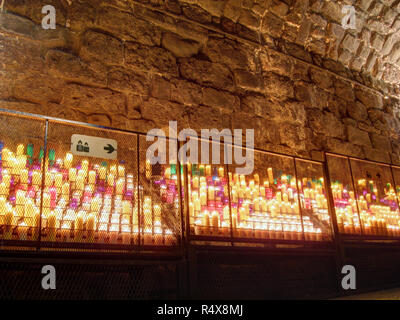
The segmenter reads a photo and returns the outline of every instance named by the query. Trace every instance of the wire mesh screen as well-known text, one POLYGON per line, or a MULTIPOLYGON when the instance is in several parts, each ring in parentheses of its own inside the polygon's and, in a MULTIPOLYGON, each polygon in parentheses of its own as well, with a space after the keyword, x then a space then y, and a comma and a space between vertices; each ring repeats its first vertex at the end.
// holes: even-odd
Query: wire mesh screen
POLYGON ((187 168, 187 175, 189 198, 189 220, 191 235, 200 236, 224 238, 231 238, 231 225, 229 201, 228 186, 228 177, 226 167, 223 163, 224 151, 224 145, 219 143, 198 139, 193 139, 197 144, 202 146, 198 153, 198 157, 202 161, 199 163, 196 158, 188 159, 187 168))
MULTIPOLYGON (((303 226, 298 201, 298 194, 296 186, 296 179, 293 158, 274 155, 269 153, 256 151, 254 154, 254 166, 251 174, 241 174, 236 171, 242 167, 234 164, 229 166, 229 175, 231 195, 233 228, 235 237, 242 238, 249 238, 265 240, 277 239, 282 240, 303 240, 303 226)), ((238 152, 242 152, 241 148, 234 147, 238 152)))
POLYGON ((161 137, 157 137, 154 142, 146 140, 146 136, 139 136, 139 180, 140 188, 139 192, 140 230, 140 240, 142 245, 147 246, 176 246, 181 240, 181 211, 179 190, 181 189, 181 185, 178 179, 179 174, 178 171, 176 148, 174 154, 169 154, 168 150, 171 143, 175 143, 177 141, 161 137), (153 150, 151 146, 158 147, 153 150))
POLYGON ((332 235, 330 212, 328 210, 328 203, 323 168, 321 164, 305 160, 296 159, 296 166, 298 186, 301 202, 301 211, 303 218, 303 222, 305 238, 306 241, 319 241, 330 240, 332 235))
POLYGON ((352 159, 350 161, 352 170, 360 218, 365 235, 382 236, 400 236, 400 218, 398 202, 395 191, 395 186, 390 166, 386 165, 379 165, 374 163, 352 159))
POLYGON ((271 255, 237 252, 215 252, 199 250, 196 254, 196 267, 193 271, 196 283, 193 287, 193 295, 198 299, 306 299, 331 296, 336 293, 337 287, 335 264, 333 255, 321 256, 271 255), (212 277, 213 281, 208 281, 212 277))
POLYGON ((0 190, 0 239, 9 240, 17 240, 25 242, 38 240, 39 235, 40 213, 40 198, 42 187, 42 166, 44 154, 45 121, 22 117, 15 117, 4 114, 0 114, 0 152, 1 162, 0 173, 1 177, 0 190))
POLYGON ((57 123, 50 123, 48 129, 43 199, 42 204, 42 231, 41 236, 43 242, 62 242, 122 245, 128 246, 137 244, 138 234, 137 205, 137 135, 96 129, 87 127, 57 123), (117 147, 104 143, 98 142, 106 155, 111 151, 118 155, 112 159, 105 159, 96 154, 91 153, 90 148, 94 148, 93 143, 90 147, 85 138, 90 139, 94 137, 104 139, 112 139, 117 142, 117 147), (80 135, 78 143, 73 144, 71 139, 72 135, 80 135))
POLYGON ((178 269, 175 263, 164 263, 144 265, 108 264, 98 264, 82 263, 78 264, 66 263, 50 263, 56 268, 56 290, 44 290, 41 285, 43 275, 41 271, 44 264, 19 262, 0 262, 0 300, 31 299, 48 300, 61 299, 66 300, 109 299, 126 299, 131 300, 136 299, 176 299, 179 295, 177 276, 178 269))
POLYGON ((338 228, 339 232, 343 234, 361 234, 361 227, 359 213, 357 205, 351 173, 349 160, 345 157, 327 155, 327 161, 331 183, 332 196, 334 200, 334 204, 338 228))

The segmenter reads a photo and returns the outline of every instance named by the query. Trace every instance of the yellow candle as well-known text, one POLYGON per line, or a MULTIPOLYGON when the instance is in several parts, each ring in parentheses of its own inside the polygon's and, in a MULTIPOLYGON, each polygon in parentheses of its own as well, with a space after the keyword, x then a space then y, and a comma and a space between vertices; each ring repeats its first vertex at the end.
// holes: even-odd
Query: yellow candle
POLYGON ((101 180, 105 180, 106 178, 106 168, 107 167, 101 166, 98 171, 99 171, 99 177, 101 180))
POLYGON ((169 167, 165 169, 165 173, 163 174, 165 174, 165 178, 168 179, 170 179, 171 175, 171 170, 169 167))
POLYGON ((77 173, 77 169, 75 168, 70 168, 69 171, 69 179, 71 182, 75 182, 76 180, 77 173))
POLYGON ((57 173, 55 176, 55 185, 57 188, 61 188, 62 186, 63 177, 62 173, 57 173))
POLYGON ((74 156, 70 153, 67 153, 64 159, 64 166, 66 169, 70 169, 72 165, 73 157, 74 156))
POLYGON ((67 182, 65 182, 62 186, 62 194, 65 195, 69 195, 70 189, 70 184, 67 182))
POLYGON ((269 183, 272 184, 274 183, 273 169, 272 168, 268 168, 267 170, 269 183))
POLYGON ((94 213, 90 213, 88 216, 87 221, 87 227, 86 225, 87 233, 87 238, 89 242, 94 242, 94 238, 95 222, 95 215, 94 213))
POLYGON ((21 173, 20 180, 22 184, 27 184, 28 182, 28 171, 27 169, 23 169, 22 171, 21 169, 21 173))
POLYGON ((200 201, 201 205, 207 205, 207 194, 205 192, 201 192, 200 195, 200 201))
POLYGON ((97 173, 93 170, 90 170, 88 174, 88 183, 91 184, 95 184, 96 174, 97 173))
POLYGON ((110 174, 111 174, 115 176, 117 175, 117 167, 116 165, 112 165, 109 170, 110 174))
POLYGON ((123 244, 130 244, 131 240, 131 230, 129 225, 123 225, 121 226, 122 240, 123 244))
POLYGON ((123 192, 125 184, 125 179, 123 178, 119 178, 116 183, 116 194, 121 195, 123 192))
POLYGON ((219 167, 218 171, 219 175, 219 177, 224 177, 224 168, 223 167, 219 167))
POLYGON ((16 205, 25 205, 26 198, 25 197, 25 191, 21 190, 18 190, 16 194, 16 205))
POLYGON ((218 228, 219 226, 220 215, 219 214, 217 211, 213 211, 212 214, 212 227, 214 228, 218 228))
POLYGON ((25 148, 23 144, 19 144, 17 147, 16 155, 19 156, 24 154, 24 152, 25 148))
POLYGON ((41 183, 41 174, 40 172, 35 170, 34 172, 33 170, 32 177, 32 184, 35 185, 40 185, 41 183))
MULTIPOLYGON (((25 217, 26 217, 30 218, 34 216, 35 210, 35 206, 32 200, 28 200, 30 201, 26 201, 25 206, 25 217)), ((1 211, 1 202, 0 204, 0 213, 1 211)))
POLYGON ((198 199, 195 199, 193 203, 194 203, 194 211, 195 209, 198 213, 201 209, 201 204, 200 199, 196 198, 198 199))
POLYGON ((209 186, 208 189, 208 199, 210 200, 214 200, 215 196, 215 190, 213 186, 209 186))
POLYGON ((124 200, 122 204, 122 214, 130 214, 132 210, 132 207, 130 201, 126 200, 124 200))
POLYGON ((47 219, 47 223, 48 231, 47 237, 49 241, 55 241, 56 239, 56 216, 54 211, 51 211, 47 219))
POLYGON ((125 177, 125 167, 123 165, 119 165, 118 168, 118 176, 121 177, 125 177))
POLYGON ((151 177, 151 167, 150 160, 146 160, 145 174, 147 179, 150 179, 151 177))
POLYGON ((208 229, 210 225, 210 217, 208 211, 204 211, 203 218, 203 219, 202 223, 205 228, 204 227, 204 231, 207 235, 209 232, 209 230, 208 229))
POLYGON ((83 191, 84 189, 84 177, 80 176, 79 175, 76 179, 76 189, 79 190, 83 191))
POLYGON ((194 176, 192 180, 193 188, 195 189, 199 188, 199 177, 195 176, 195 178, 194 176))
POLYGON ((229 206, 225 206, 223 210, 223 219, 227 221, 229 221, 230 217, 230 213, 229 206))
POLYGON ((113 174, 109 174, 107 177, 107 182, 109 186, 113 187, 114 185, 114 176, 113 174))

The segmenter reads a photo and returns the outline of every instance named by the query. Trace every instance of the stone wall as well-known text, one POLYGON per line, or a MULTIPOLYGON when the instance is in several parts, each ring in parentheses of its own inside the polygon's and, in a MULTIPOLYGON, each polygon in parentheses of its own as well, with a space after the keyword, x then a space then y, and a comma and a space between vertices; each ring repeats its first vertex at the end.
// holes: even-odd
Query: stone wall
POLYGON ((317 158, 322 150, 399 164, 400 145, 399 134, 400 32, 400 1, 386 0, 330 1, 296 0, 110 0, 106 1, 88 0, 5 0, 3 12, 0 16, 0 107, 145 132, 152 128, 166 128, 169 120, 177 120, 180 128, 254 128, 256 146, 263 149, 317 158), (57 10, 57 30, 45 30, 41 28, 42 5, 53 4, 57 10), (343 29, 340 24, 343 16, 341 9, 346 3, 356 6, 357 30, 343 29))

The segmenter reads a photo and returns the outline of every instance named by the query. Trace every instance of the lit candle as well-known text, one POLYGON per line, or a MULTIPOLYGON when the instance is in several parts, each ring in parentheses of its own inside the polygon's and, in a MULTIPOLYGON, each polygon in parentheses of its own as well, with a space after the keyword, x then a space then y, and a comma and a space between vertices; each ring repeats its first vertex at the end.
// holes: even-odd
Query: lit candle
POLYGON ((200 177, 196 176, 194 177, 193 177, 192 181, 193 187, 194 189, 198 189, 199 187, 199 178, 200 177))
POLYGON ((28 182, 28 171, 27 169, 23 169, 22 171, 21 169, 21 173, 20 180, 22 184, 27 184, 28 182))
POLYGON ((94 242, 94 238, 95 222, 95 215, 94 213, 90 213, 88 216, 87 221, 87 237, 88 241, 92 243, 94 242))
POLYGON ((77 177, 77 169, 75 168, 70 168, 69 171, 69 179, 71 182, 75 182, 77 177))
POLYGON ((204 227, 204 232, 207 234, 209 234, 210 218, 208 211, 206 211, 208 210, 204 211, 203 216, 203 225, 205 228, 204 227))
POLYGON ((85 180, 83 176, 78 175, 78 177, 76 179, 76 189, 80 191, 83 191, 84 189, 84 182, 85 180))
POLYGON ((106 178, 106 167, 102 166, 101 166, 98 171, 99 171, 99 176, 100 180, 105 180, 106 178))
POLYGON ((205 206, 206 204, 207 206, 207 194, 205 192, 201 192, 200 195, 200 201, 201 205, 205 206))
POLYGON ((130 201, 126 200, 125 199, 122 203, 122 213, 124 214, 128 214, 132 211, 132 207, 130 201))
POLYGON ((48 241, 55 241, 56 239, 56 216, 54 211, 51 211, 47 219, 47 223, 48 231, 47 237, 48 241))
POLYGON ((214 200, 215 196, 214 198, 215 194, 215 190, 213 186, 209 186, 208 189, 208 200, 214 200))
POLYGON ((171 168, 167 167, 169 168, 166 168, 164 174, 166 179, 170 179, 171 177, 171 168))
POLYGON ((163 238, 162 229, 158 227, 154 229, 154 244, 157 245, 163 245, 163 238))
POLYGON ((121 226, 122 240, 123 244, 130 244, 131 242, 131 229, 129 225, 123 225, 121 226))
POLYGON ((121 177, 125 177, 125 167, 122 165, 118 165, 118 176, 121 177))
POLYGON ((166 230, 165 233, 165 245, 175 245, 176 243, 175 238, 172 231, 170 230, 166 230))
POLYGON ((17 229, 18 235, 20 240, 28 240, 28 231, 29 227, 27 226, 25 222, 21 222, 23 223, 19 224, 17 229))
POLYGON ((70 153, 67 153, 64 159, 64 166, 66 169, 70 169, 72 165, 73 157, 74 156, 70 153))
POLYGON ((23 144, 19 144, 17 147, 16 155, 19 156, 24 154, 25 148, 23 144))
POLYGON ((113 174, 109 174, 107 177, 107 182, 110 187, 114 187, 114 176, 113 174))
POLYGON ((41 173, 38 171, 34 170, 32 173, 32 183, 33 185, 37 185, 37 186, 41 184, 41 173))
POLYGON ((110 243, 117 243, 118 239, 119 229, 119 225, 117 224, 112 224, 110 228, 110 243))
POLYGON ((145 173, 147 179, 150 179, 151 177, 151 167, 150 160, 146 160, 145 173))
POLYGON ((151 228, 145 228, 143 236, 143 239, 144 245, 152 245, 152 239, 153 241, 152 232, 151 228))
POLYGON ((269 183, 272 185, 274 183, 273 170, 272 168, 268 168, 267 170, 269 183))
POLYGON ((224 168, 223 167, 219 167, 218 171, 219 177, 224 177, 224 168))
POLYGON ((217 211, 213 211, 212 214, 212 227, 216 229, 219 227, 219 223, 220 217, 219 213, 217 211))
POLYGON ((116 193, 117 195, 121 195, 123 193, 125 184, 125 179, 123 178, 119 178, 116 183, 116 193))
POLYGON ((200 198, 199 200, 198 198, 194 200, 194 210, 198 212, 201 210, 201 205, 200 198))

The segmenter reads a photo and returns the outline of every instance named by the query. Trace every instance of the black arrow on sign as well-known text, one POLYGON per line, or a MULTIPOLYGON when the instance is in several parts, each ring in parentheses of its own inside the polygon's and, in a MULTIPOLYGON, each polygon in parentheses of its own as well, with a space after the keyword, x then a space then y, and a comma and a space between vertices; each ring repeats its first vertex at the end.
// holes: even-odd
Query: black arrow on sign
POLYGON ((109 154, 115 151, 115 149, 112 145, 108 144, 105 148, 104 146, 104 150, 108 151, 107 153, 109 154))

